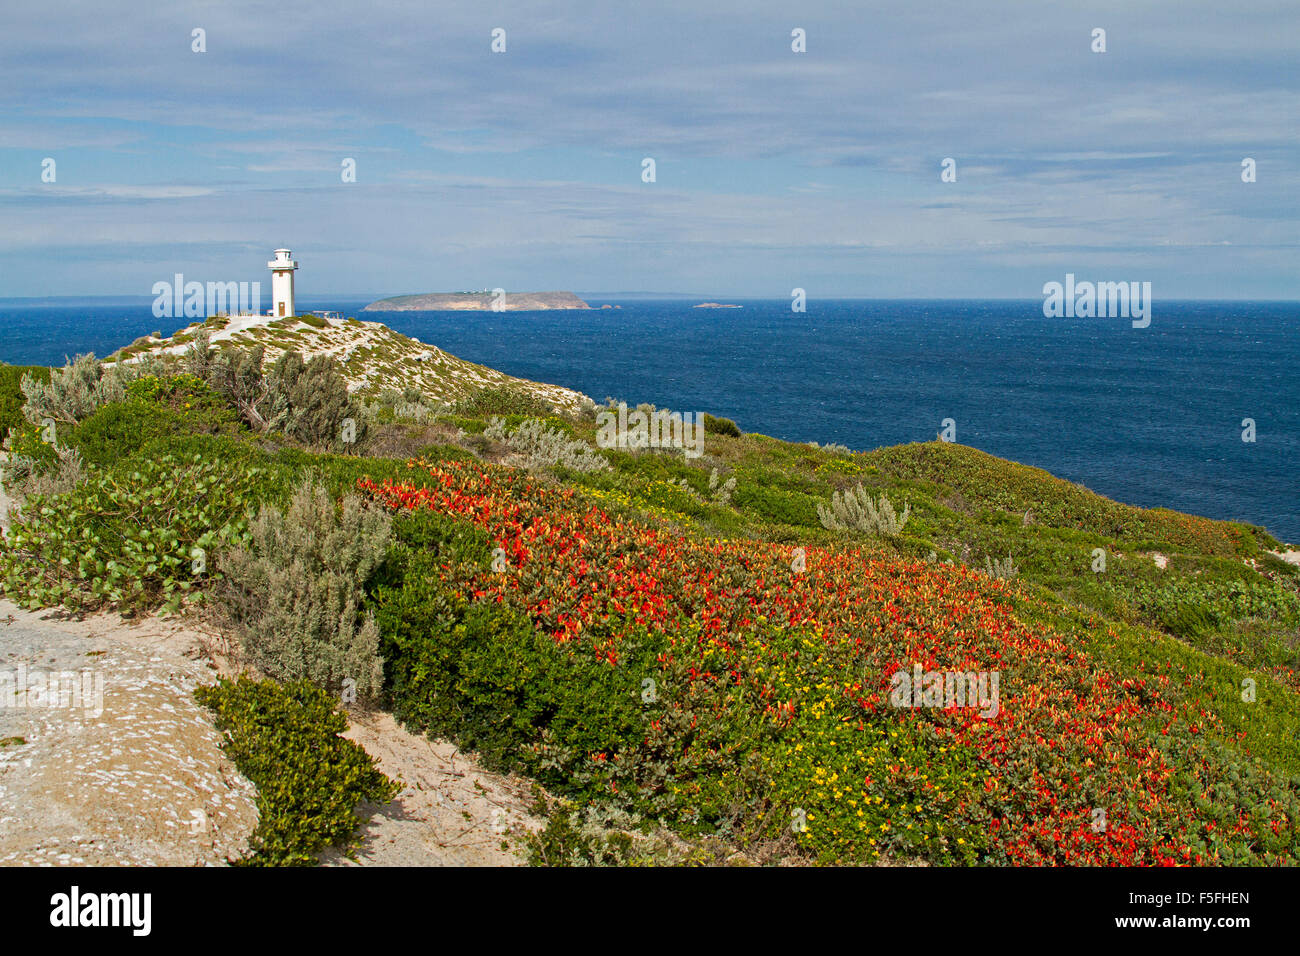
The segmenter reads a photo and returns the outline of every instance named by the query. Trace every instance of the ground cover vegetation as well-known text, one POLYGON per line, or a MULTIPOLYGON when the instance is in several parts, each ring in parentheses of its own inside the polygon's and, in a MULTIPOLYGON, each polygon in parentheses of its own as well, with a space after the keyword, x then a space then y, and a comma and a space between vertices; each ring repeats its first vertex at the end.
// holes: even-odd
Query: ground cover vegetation
MULTIPOLYGON (((212 349, 199 337, 188 355, 108 368, 83 357, 62 370, 0 374, 0 405, 9 428, 3 477, 17 509, 0 552, 0 589, 25 606, 209 613, 236 637, 261 685, 222 685, 233 712, 294 707, 305 725, 345 719, 303 690, 389 708, 411 728, 452 739, 491 766, 536 779, 548 827, 530 841, 530 860, 545 864, 742 862, 1150 865, 1295 863, 1300 855, 1300 677, 1300 579, 1262 528, 1119 504, 1037 470, 939 440, 861 452, 746 434, 730 419, 706 416, 704 452, 598 447, 597 408, 561 413, 533 395, 492 387, 448 408, 400 385, 365 404, 351 399, 331 363, 285 356, 266 368, 256 350, 212 349), (918 666, 923 673, 999 676, 997 708, 898 699, 895 683, 918 666)), ((352 831, 333 810, 286 809, 302 827, 259 837, 260 861, 302 863, 352 831)), ((246 718, 235 732, 251 768, 281 746, 246 718)), ((348 810, 385 786, 373 780, 335 793, 348 810)))

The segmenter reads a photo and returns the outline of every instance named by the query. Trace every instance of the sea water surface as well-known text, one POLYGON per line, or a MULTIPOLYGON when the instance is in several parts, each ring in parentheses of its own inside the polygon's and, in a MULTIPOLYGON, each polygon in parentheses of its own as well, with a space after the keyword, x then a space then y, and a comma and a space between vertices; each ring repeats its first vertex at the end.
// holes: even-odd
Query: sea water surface
MULTIPOLYGON (((1300 541, 1300 303, 1156 302, 1149 328, 1134 329, 1128 319, 1044 318, 1040 301, 936 301, 810 300, 805 313, 792 313, 789 300, 725 299, 740 309, 695 309, 696 300, 587 300, 622 308, 545 312, 360 312, 365 299, 302 299, 299 309, 333 309, 379 322, 469 360, 522 377, 573 387, 600 401, 607 396, 684 411, 705 411, 732 418, 744 429, 788 440, 842 443, 856 449, 933 439, 946 418, 954 419, 957 442, 1049 471, 1120 501, 1260 524, 1284 541, 1300 541), (1256 441, 1243 442, 1243 419, 1255 420, 1256 441)), ((169 333, 188 321, 155 319, 144 301, 41 305, 0 301, 0 359, 16 364, 56 364, 78 351, 104 354, 156 329, 169 333)))

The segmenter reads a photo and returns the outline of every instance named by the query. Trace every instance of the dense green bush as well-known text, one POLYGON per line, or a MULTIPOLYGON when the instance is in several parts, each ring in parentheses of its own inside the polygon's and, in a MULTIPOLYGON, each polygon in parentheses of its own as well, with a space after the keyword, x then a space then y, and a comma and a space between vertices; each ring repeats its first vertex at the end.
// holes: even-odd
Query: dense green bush
POLYGON ((177 411, 190 411, 200 407, 215 412, 228 410, 222 398, 200 378, 188 372, 181 372, 167 376, 144 374, 128 383, 125 388, 126 397, 143 403, 161 405, 177 411))
POLYGON ((732 504, 764 521, 806 527, 821 527, 816 501, 807 495, 745 482, 740 484, 732 498, 732 504))
POLYGON ((507 385, 482 388, 457 403, 452 410, 455 415, 467 417, 482 417, 518 415, 533 418, 544 418, 553 413, 552 407, 537 395, 521 388, 507 385))
POLYGON ((704 413, 703 420, 706 433, 710 433, 734 437, 741 437, 742 433, 737 424, 731 419, 719 417, 704 413))
POLYGON ((381 572, 376 578, 376 584, 391 587, 401 587, 408 577, 417 578, 445 565, 461 566, 465 569, 487 569, 493 552, 488 534, 477 525, 445 515, 431 509, 419 509, 396 514, 393 519, 393 546, 381 572))
POLYGON ((127 460, 110 469, 93 473, 68 494, 31 496, 0 545, 0 590, 29 609, 62 604, 80 610, 109 605, 125 612, 143 612, 161 605, 172 611, 211 574, 209 563, 217 550, 244 539, 247 522, 245 507, 262 475, 259 469, 194 458, 186 460, 165 456, 159 459, 127 460))
POLYGON ((124 400, 104 405, 68 432, 67 443, 78 449, 87 463, 101 467, 107 467, 124 458, 134 456, 144 444, 160 438, 183 438, 196 435, 235 435, 239 429, 238 414, 216 393, 193 375, 184 374, 167 378, 144 376, 127 385, 124 400))
POLYGON ((375 768, 373 759, 358 745, 339 736, 348 726, 335 698, 304 681, 286 685, 240 678, 235 681, 221 680, 217 685, 197 688, 195 698, 215 713, 215 727, 224 734, 224 747, 240 772, 258 788, 259 823, 251 841, 253 856, 238 862, 248 865, 315 865, 319 851, 331 845, 351 848, 359 821, 355 808, 364 800, 382 804, 392 800, 401 788, 375 768))
POLYGON ((382 688, 383 666, 378 654, 378 631, 371 615, 362 615, 365 583, 387 553, 391 523, 386 511, 364 504, 356 495, 345 496, 340 509, 323 487, 309 478, 296 488, 286 511, 266 505, 250 525, 247 546, 237 546, 219 556, 222 576, 214 592, 216 613, 252 664, 262 672, 278 679, 306 679, 333 692, 349 687, 360 699, 376 699, 382 688))

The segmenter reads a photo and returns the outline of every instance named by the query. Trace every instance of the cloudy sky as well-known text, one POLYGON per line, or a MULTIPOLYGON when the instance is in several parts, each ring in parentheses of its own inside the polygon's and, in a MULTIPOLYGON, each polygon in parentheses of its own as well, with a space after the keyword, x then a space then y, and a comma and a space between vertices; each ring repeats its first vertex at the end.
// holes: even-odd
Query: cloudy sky
POLYGON ((1300 7, 1294 0, 1062 2, 1002 0, 902 3, 728 0, 545 2, 122 2, 49 0, 0 9, 0 296, 143 294, 178 271, 195 280, 265 280, 270 250, 289 245, 301 263, 299 295, 387 294, 484 288, 670 292, 785 297, 797 286, 814 296, 1039 298, 1043 283, 1073 272, 1081 279, 1151 281, 1156 298, 1298 298, 1300 7), (943 158, 956 160, 957 182, 940 182, 943 158), (1257 161, 1257 182, 1242 182, 1243 158, 1257 161), (806 30, 806 53, 791 51, 793 29, 806 30), (1106 30, 1106 53, 1092 53, 1094 28, 1106 30), (644 158, 655 159, 656 182, 641 181, 644 158), (505 53, 492 52, 493 29, 505 30, 505 53), (342 182, 344 160, 356 160, 356 182, 342 182), (45 159, 54 159, 55 183, 41 181, 45 159), (193 30, 205 30, 206 52, 194 52, 193 30))

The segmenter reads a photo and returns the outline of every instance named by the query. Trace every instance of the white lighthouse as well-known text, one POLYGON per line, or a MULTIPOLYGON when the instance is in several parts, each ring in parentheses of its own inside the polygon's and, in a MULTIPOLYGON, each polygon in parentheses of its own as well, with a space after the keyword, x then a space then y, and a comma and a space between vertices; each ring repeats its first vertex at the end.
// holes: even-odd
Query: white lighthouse
POLYGON ((277 317, 294 317, 294 272, 298 267, 298 263, 292 259, 290 250, 282 248, 274 251, 275 258, 267 263, 272 273, 272 282, 273 314, 277 317))

